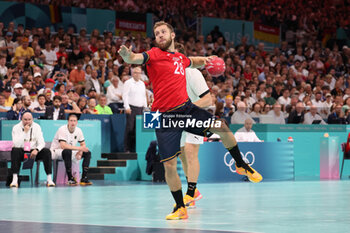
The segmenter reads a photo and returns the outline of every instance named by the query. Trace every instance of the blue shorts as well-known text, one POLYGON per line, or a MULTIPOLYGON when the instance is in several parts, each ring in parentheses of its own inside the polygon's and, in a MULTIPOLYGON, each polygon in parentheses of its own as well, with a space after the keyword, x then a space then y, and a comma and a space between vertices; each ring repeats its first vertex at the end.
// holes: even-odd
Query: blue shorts
MULTIPOLYGON (((192 124, 186 127, 176 127, 156 129, 156 133, 161 161, 162 162, 168 161, 176 157, 181 154, 180 147, 180 143, 182 132, 186 131, 196 135, 207 137, 211 136, 213 133, 209 132, 210 126, 200 126, 192 124)), ((215 117, 207 111, 198 107, 189 100, 184 103, 166 112, 162 113, 162 119, 166 118, 170 116, 178 115, 179 114, 183 116, 192 116, 188 118, 192 121, 206 121, 210 120, 214 121, 215 117)), ((171 118, 175 121, 177 119, 171 118)))

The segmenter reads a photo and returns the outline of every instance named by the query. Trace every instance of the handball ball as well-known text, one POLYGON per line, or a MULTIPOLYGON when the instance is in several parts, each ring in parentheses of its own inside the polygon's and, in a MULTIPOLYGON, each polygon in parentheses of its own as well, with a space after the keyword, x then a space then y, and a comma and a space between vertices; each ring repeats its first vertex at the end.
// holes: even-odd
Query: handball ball
POLYGON ((223 74, 225 70, 226 69, 224 60, 218 57, 216 57, 211 60, 211 61, 207 63, 205 67, 209 74, 213 76, 219 76, 223 74))

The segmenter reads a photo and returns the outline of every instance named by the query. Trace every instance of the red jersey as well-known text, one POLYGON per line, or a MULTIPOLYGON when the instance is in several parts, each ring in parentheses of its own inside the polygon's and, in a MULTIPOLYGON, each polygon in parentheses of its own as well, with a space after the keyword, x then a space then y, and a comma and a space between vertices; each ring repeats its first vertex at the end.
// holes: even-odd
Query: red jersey
POLYGON ((149 78, 152 83, 153 87, 154 95, 154 101, 152 105, 152 111, 157 111, 164 112, 184 103, 188 98, 186 87, 186 78, 185 69, 191 65, 191 60, 184 55, 180 53, 175 53, 164 51, 155 47, 150 50, 143 53, 145 58, 144 63, 146 64, 147 72, 149 78))

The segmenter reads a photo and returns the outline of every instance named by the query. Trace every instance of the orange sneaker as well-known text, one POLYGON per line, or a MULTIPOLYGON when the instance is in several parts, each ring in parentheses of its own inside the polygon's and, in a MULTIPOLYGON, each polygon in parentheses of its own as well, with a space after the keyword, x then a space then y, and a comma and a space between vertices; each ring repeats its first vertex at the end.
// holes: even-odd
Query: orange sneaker
POLYGON ((188 217, 186 207, 180 207, 182 208, 178 208, 175 212, 174 210, 173 212, 166 216, 166 220, 175 220, 188 219, 188 217))
POLYGON ((242 167, 237 167, 237 165, 235 165, 237 174, 243 175, 247 176, 250 181, 254 183, 256 183, 260 182, 263 178, 257 171, 252 168, 247 164, 247 165, 253 172, 253 173, 247 169, 246 169, 242 167))
POLYGON ((195 205, 195 203, 194 198, 188 195, 185 195, 184 200, 183 198, 185 206, 188 207, 194 207, 195 205))
POLYGON ((197 188, 196 187, 194 197, 194 201, 198 201, 203 198, 202 194, 201 194, 197 188))

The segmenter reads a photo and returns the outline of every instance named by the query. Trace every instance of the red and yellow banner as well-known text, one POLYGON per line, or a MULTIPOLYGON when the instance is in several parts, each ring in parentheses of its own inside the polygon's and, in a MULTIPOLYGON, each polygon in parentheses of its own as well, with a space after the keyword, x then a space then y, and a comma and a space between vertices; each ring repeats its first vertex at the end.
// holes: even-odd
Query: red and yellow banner
POLYGON ((268 41, 266 42, 276 43, 276 44, 280 42, 280 29, 277 27, 273 27, 261 24, 255 23, 254 24, 254 38, 259 40, 268 41))
POLYGON ((146 36, 146 22, 147 22, 146 18, 146 14, 133 13, 117 12, 116 15, 116 34, 118 35, 120 31, 129 32, 133 35, 140 34, 143 36, 146 36))
POLYGON ((51 23, 54 24, 62 22, 62 19, 61 10, 60 6, 49 5, 50 15, 51 23))

